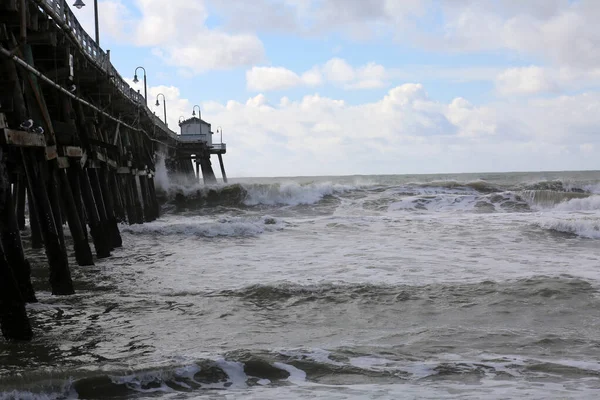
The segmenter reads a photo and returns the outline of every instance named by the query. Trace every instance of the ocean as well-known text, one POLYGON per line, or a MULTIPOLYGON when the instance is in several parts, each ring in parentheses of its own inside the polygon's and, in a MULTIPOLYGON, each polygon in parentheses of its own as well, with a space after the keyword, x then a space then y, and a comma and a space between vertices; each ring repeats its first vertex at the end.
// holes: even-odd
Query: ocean
POLYGON ((120 225, 124 246, 89 268, 70 263, 77 293, 73 296, 57 297, 50 295, 43 251, 27 249, 39 302, 27 306, 36 337, 31 343, 0 342, 0 399, 124 399, 128 398, 203 399, 597 399, 600 383, 600 172, 543 172, 441 175, 411 175, 234 179, 227 185, 185 187, 163 181, 163 214, 158 221, 141 225, 120 225))

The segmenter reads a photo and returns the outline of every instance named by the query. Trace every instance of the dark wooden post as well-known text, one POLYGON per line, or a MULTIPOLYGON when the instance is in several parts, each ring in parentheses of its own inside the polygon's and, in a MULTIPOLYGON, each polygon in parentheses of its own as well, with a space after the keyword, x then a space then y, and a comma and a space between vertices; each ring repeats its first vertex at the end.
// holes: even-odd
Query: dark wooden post
POLYGON ((142 224, 144 221, 143 213, 143 209, 140 197, 140 184, 138 179, 136 175, 132 174, 129 177, 131 188, 132 197, 135 210, 136 218, 136 222, 134 223, 142 224))
POLYGON ((29 263, 24 254, 21 237, 16 218, 14 205, 10 185, 6 163, 6 158, 7 152, 0 147, 0 184, 6 187, 0 187, 0 202, 1 206, 0 211, 0 232, 2 245, 5 250, 4 255, 20 293, 23 301, 28 302, 37 302, 31 280, 31 268, 29 263))
POLYGON ((69 229, 73 238, 76 261, 81 266, 87 266, 94 265, 92 253, 84 231, 84 226, 79 215, 69 180, 66 171, 60 170, 58 173, 60 178, 62 197, 68 223, 69 229))
POLYGON ((227 177, 226 174, 222 157, 222 154, 218 153, 218 157, 223 180, 224 183, 228 183, 227 177))
POLYGON ((160 217, 160 206, 158 202, 153 176, 150 176, 148 180, 148 186, 151 198, 153 203, 155 219, 160 217))
MULTIPOLYGON (((102 192, 102 189, 97 168, 88 168, 87 170, 97 208, 103 229, 108 236, 108 243, 112 251, 118 242, 120 246, 120 235, 118 229, 114 230, 109 219, 105 196, 102 192), (115 232, 119 236, 115 238, 115 232)), ((116 229, 116 221, 115 223, 115 227, 116 229)))
POLYGON ((27 186, 27 202, 28 206, 30 227, 31 235, 30 237, 32 249, 40 249, 44 246, 43 241, 40 224, 39 224, 37 211, 35 207, 33 199, 33 195, 27 186))
POLYGON ((98 258, 106 258, 111 256, 110 252, 111 248, 109 243, 108 236, 104 230, 96 203, 88 174, 78 166, 76 164, 74 167, 78 173, 80 179, 80 183, 82 191, 82 195, 90 228, 90 232, 92 237, 98 258))
POLYGON ((0 242, 0 329, 5 339, 27 341, 32 339, 33 334, 29 320, 26 311, 25 304, 5 256, 4 250, 0 242))
POLYGON ((68 295, 74 293, 68 262, 67 256, 63 246, 55 223, 55 219, 45 183, 40 174, 39 159, 33 155, 29 155, 26 151, 22 150, 22 158, 24 167, 26 172, 29 190, 32 195, 30 199, 37 214, 50 268, 50 282, 52 289, 52 293, 56 295, 68 295))
POLYGON ((108 187, 113 195, 115 211, 115 214, 119 222, 122 222, 126 220, 125 213, 125 203, 123 194, 120 189, 117 180, 116 173, 109 169, 107 172, 108 187))
POLYGON ((22 172, 17 175, 17 183, 15 189, 16 211, 17 220, 18 226, 20 230, 25 230, 25 207, 26 185, 26 178, 22 172))
POLYGON ((81 227, 86 241, 88 240, 88 236, 86 220, 87 220, 83 204, 82 195, 79 177, 80 171, 79 161, 75 161, 77 162, 72 162, 67 170, 67 176, 73 196, 74 203, 77 214, 79 218, 81 227))
POLYGON ((107 216, 108 225, 111 232, 112 241, 112 245, 116 248, 122 247, 122 239, 120 234, 115 216, 113 197, 108 185, 108 166, 103 166, 100 168, 95 170, 96 176, 98 180, 104 202, 105 209, 107 216))

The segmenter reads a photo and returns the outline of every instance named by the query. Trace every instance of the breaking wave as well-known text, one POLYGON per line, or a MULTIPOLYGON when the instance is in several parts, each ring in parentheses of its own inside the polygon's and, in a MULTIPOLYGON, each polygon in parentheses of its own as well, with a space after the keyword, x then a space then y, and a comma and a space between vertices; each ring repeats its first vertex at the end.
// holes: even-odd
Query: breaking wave
POLYGON ((199 395, 215 395, 215 390, 227 396, 227 390, 234 390, 232 397, 241 389, 250 391, 263 387, 299 386, 306 385, 340 385, 348 386, 375 383, 383 384, 408 383, 426 380, 447 380, 472 383, 489 380, 506 379, 551 379, 555 381, 567 381, 575 379, 597 379, 600 374, 598 364, 565 360, 527 358, 510 355, 484 355, 475 359, 447 360, 424 359, 408 355, 378 354, 367 354, 347 348, 333 350, 315 349, 295 349, 276 352, 261 352, 233 351, 218 359, 205 359, 155 368, 117 371, 106 373, 75 372, 72 378, 64 377, 61 382, 60 374, 39 377, 41 381, 11 382, 20 389, 0 392, 0 399, 30 399, 34 400, 61 399, 111 399, 156 397, 167 393, 173 395, 192 393, 199 395))
POLYGON ((584 217, 582 218, 547 218, 537 223, 541 228, 564 233, 571 234, 582 237, 593 239, 600 239, 600 218, 588 217, 584 217))
POLYGON ((341 194, 355 190, 360 190, 358 186, 336 184, 329 182, 302 184, 294 182, 261 184, 236 184, 224 186, 206 186, 187 188, 180 187, 172 188, 169 194, 169 201, 179 208, 198 208, 206 206, 244 207, 261 205, 270 206, 291 206, 315 204, 327 197, 341 194))
POLYGON ((291 207, 322 204, 334 204, 341 199, 358 199, 367 197, 366 206, 375 205, 374 209, 381 211, 431 211, 438 212, 451 211, 474 212, 527 212, 553 208, 564 211, 576 211, 600 209, 600 197, 594 194, 600 186, 585 182, 567 184, 561 181, 546 181, 502 187, 483 180, 462 182, 455 180, 437 181, 391 185, 385 185, 372 182, 368 183, 343 184, 328 182, 297 183, 292 181, 277 183, 263 183, 184 187, 172 186, 169 193, 168 205, 178 210, 210 209, 212 207, 222 207, 238 209, 273 207, 291 207))
POLYGON ((334 184, 330 182, 303 184, 304 185, 293 182, 288 182, 279 184, 257 184, 244 186, 247 193, 246 199, 243 201, 247 205, 288 205, 292 206, 299 205, 315 204, 327 196, 349 192, 358 189, 358 187, 348 185, 334 184))

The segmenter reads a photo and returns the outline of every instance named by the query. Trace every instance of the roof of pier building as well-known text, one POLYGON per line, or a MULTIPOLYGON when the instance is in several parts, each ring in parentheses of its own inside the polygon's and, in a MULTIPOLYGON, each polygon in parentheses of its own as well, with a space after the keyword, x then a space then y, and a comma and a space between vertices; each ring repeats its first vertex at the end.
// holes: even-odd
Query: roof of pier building
POLYGON ((205 125, 211 126, 211 124, 205 121, 200 118, 194 116, 188 119, 179 122, 179 125, 180 127, 191 124, 197 124, 199 123, 205 125))

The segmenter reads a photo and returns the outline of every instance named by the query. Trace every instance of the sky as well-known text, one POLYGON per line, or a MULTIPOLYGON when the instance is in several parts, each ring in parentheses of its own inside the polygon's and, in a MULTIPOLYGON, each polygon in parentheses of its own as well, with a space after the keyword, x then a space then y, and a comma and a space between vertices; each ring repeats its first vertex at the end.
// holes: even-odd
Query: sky
MULTIPOLYGON (((189 118, 196 104, 215 133, 219 127, 228 150, 224 158, 227 174, 234 177, 484 172, 600 169, 600 28, 600 0, 334 0, 99 0, 100 46, 111 51, 111 61, 123 77, 143 94, 143 83, 133 84, 134 69, 141 65, 147 70, 149 106, 162 118, 163 107, 153 106, 160 92, 166 97, 168 126, 177 132, 179 117, 189 118)), ((94 37, 93 0, 85 0, 87 7, 73 10, 86 30, 94 37)), ((214 133, 213 142, 220 142, 222 135, 214 133)))

